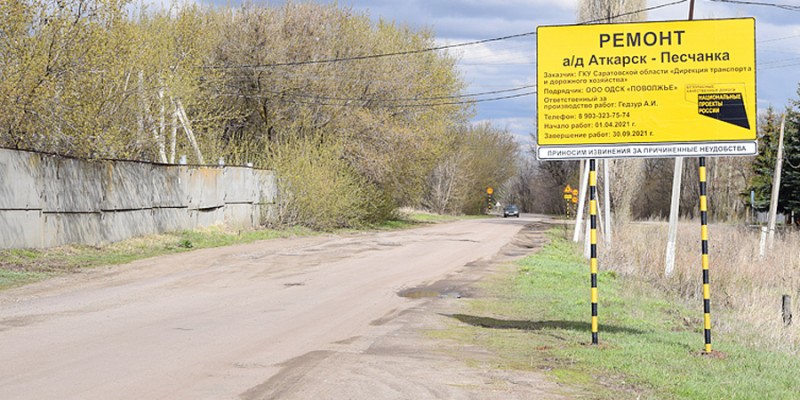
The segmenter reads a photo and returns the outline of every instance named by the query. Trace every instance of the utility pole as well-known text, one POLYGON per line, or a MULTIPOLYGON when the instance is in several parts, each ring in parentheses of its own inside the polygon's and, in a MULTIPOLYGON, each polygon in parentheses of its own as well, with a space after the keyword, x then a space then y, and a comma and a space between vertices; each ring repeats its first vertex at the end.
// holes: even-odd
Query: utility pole
POLYGON ((668 237, 665 262, 666 262, 665 271, 665 276, 670 277, 674 269, 677 231, 677 227, 679 215, 680 195, 683 161, 683 157, 676 157, 674 167, 669 220, 668 237))
MULTIPOLYGON (((682 177, 683 157, 675 157, 673 173, 673 181, 671 197, 668 236, 665 260, 665 274, 668 278, 672 274, 674 267, 677 230, 677 225, 679 217, 680 195, 680 191, 682 183, 682 177)), ((695 0, 690 0, 688 19, 689 21, 693 20, 695 0)))
POLYGON ((770 202, 769 219, 768 228, 769 236, 768 245, 769 249, 773 249, 778 200, 779 194, 779 189, 781 181, 782 166, 783 160, 783 143, 784 139, 785 117, 785 113, 782 117, 779 136, 777 157, 773 178, 771 197, 770 202))
POLYGON ((200 150, 195 136, 191 127, 191 123, 179 98, 173 98, 173 102, 176 109, 178 118, 181 123, 189 141, 196 154, 197 162, 201 165, 205 164, 204 159, 200 150))

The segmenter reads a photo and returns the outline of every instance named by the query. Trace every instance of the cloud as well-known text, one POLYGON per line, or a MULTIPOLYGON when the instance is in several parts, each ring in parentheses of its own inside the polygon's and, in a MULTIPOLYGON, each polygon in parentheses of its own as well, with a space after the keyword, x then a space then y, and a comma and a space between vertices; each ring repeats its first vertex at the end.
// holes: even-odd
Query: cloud
POLYGON ((533 143, 531 135, 534 131, 535 123, 535 118, 500 118, 482 119, 474 120, 473 124, 489 123, 497 128, 506 129, 513 134, 514 139, 520 144, 520 150, 524 151, 528 150, 533 143))
MULTIPOLYGON (((338 0, 338 4, 367 14, 375 21, 381 18, 417 28, 430 28, 435 34, 439 45, 467 42, 535 31, 538 26, 576 24, 578 0, 406 0, 338 0)), ((760 108, 770 104, 781 110, 789 99, 797 99, 800 62, 800 13, 767 7, 705 1, 696 3, 694 19, 755 17, 757 28, 757 87, 760 108)), ((450 52, 460 58, 459 67, 468 86, 466 92, 471 93, 509 89, 535 83, 536 42, 535 35, 522 38, 505 40, 454 49, 450 52)), ((491 121, 501 127, 507 127, 519 137, 526 138, 534 128, 536 95, 476 104, 476 121, 491 121)), ((653 21, 684 20, 688 18, 689 2, 649 11, 647 19, 653 21)), ((228 5, 228 0, 197 0, 207 4, 228 5)), ((648 7, 666 4, 671 0, 649 0, 648 7)), ((262 4, 277 6, 282 2, 263 0, 262 4)), ((230 0, 233 7, 241 4, 241 0, 230 0)), ((332 3, 337 0, 316 0, 321 3, 332 3)))
POLYGON ((132 2, 127 5, 127 8, 130 15, 138 15, 141 10, 143 9, 148 12, 157 12, 167 10, 174 10, 187 5, 192 5, 209 4, 200 0, 142 0, 132 2))

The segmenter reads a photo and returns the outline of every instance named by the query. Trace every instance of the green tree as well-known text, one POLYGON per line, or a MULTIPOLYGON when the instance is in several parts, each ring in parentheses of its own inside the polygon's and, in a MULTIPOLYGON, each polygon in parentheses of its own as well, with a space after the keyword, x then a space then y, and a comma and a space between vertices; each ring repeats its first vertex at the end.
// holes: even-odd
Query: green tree
MULTIPOLYGON (((782 175, 779 199, 779 208, 785 213, 800 216, 800 100, 796 100, 792 102, 792 108, 787 109, 784 133, 784 164, 782 170, 782 175)), ((800 95, 800 89, 797 94, 800 95)))
POLYGON ((754 209, 761 211, 765 211, 769 209, 770 199, 777 152, 777 141, 779 136, 780 122, 781 116, 775 113, 774 107, 770 106, 759 117, 758 132, 758 144, 759 154, 754 158, 750 167, 753 173, 746 191, 747 192, 741 194, 749 200, 751 191, 754 191, 754 209))
MULTIPOLYGON (((514 158, 508 135, 488 127, 466 128, 472 107, 452 100, 466 87, 456 67, 456 58, 445 51, 430 51, 436 44, 433 32, 386 21, 372 22, 368 15, 334 5, 289 2, 276 8, 248 3, 237 10, 219 10, 175 2, 169 8, 150 11, 130 0, 7 0, 0 5, 0 146, 50 152, 86 158, 117 158, 175 163, 176 154, 186 154, 194 164, 224 158, 228 164, 254 163, 258 167, 275 168, 284 190, 281 214, 287 223, 305 223, 325 229, 363 224, 387 218, 398 206, 418 206, 428 190, 433 169, 454 161, 458 167, 461 193, 505 181, 515 161, 495 162, 496 157, 514 158)), ((465 196, 446 201, 448 210, 465 209, 465 196)))
MULTIPOLYGON (((227 100, 240 111, 239 118, 228 121, 221 139, 232 157, 252 149, 269 156, 255 160, 258 165, 276 167, 286 162, 276 157, 306 157, 283 146, 302 140, 319 144, 336 142, 348 174, 357 174, 362 181, 376 189, 379 196, 367 203, 417 206, 423 197, 426 180, 436 163, 449 149, 451 127, 463 124, 468 114, 465 106, 440 101, 458 94, 464 85, 456 71, 454 58, 445 53, 420 50, 436 46, 433 35, 427 30, 416 31, 404 26, 382 21, 372 25, 368 16, 332 5, 288 3, 280 8, 245 6, 225 22, 219 47, 215 52, 215 65, 230 72, 227 100), (369 57, 365 56, 400 52, 397 56, 369 57)), ((298 178, 283 176, 286 181, 298 178)))
MULTIPOLYGON (((747 189, 742 195, 749 201, 750 191, 754 191, 755 208, 760 211, 767 211, 769 206, 776 160, 782 115, 775 113, 774 108, 770 107, 760 116, 758 137, 759 147, 759 153, 754 159, 751 165, 752 175, 747 189)), ((800 134, 797 129, 800 125, 800 114, 796 108, 800 105, 799 101, 792 101, 792 107, 787 107, 785 114, 784 141, 782 174, 778 200, 778 212, 789 214, 796 212, 800 213, 800 134)))
POLYGON ((124 100, 124 91, 119 68, 128 58, 131 44, 125 33, 130 24, 126 11, 127 1, 101 0, 10 0, 0 5, 0 70, 4 76, 0 80, 0 105, 3 109, 0 124, 3 134, 0 141, 5 146, 83 156, 110 154, 131 139, 120 139, 128 133, 119 122, 124 100))
POLYGON ((510 131, 496 128, 486 122, 475 125, 463 125, 451 131, 452 139, 448 150, 438 161, 428 176, 428 183, 422 205, 431 210, 440 213, 463 214, 479 214, 486 210, 486 190, 489 186, 495 189, 494 198, 504 197, 503 189, 516 174, 519 162, 519 148, 510 131))
POLYGON ((190 5, 154 12, 139 10, 138 19, 131 15, 132 2, 128 0, 10 0, 0 4, 0 67, 3 77, 0 81, 0 106, 4 111, 0 118, 0 146, 42 151, 89 158, 98 157, 165 161, 167 121, 174 114, 171 100, 177 100, 186 107, 187 120, 194 121, 201 145, 209 154, 214 152, 214 129, 230 114, 226 102, 220 101, 221 74, 204 68, 210 61, 208 55, 216 45, 215 14, 190 5))

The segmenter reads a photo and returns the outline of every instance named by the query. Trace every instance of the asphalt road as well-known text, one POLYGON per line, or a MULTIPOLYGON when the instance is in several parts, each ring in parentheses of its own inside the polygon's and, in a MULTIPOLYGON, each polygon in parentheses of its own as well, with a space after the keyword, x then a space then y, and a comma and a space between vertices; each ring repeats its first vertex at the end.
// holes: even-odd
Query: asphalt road
MULTIPOLYGON (((411 333, 409 327, 432 316, 423 306, 427 299, 398 297, 399 292, 457 277, 471 267, 495 258, 534 217, 470 220, 400 231, 274 240, 153 258, 119 266, 100 268, 11 290, 0 292, 0 399, 182 399, 349 398, 488 398, 486 390, 459 389, 457 382, 484 379, 501 386, 505 378, 490 371, 470 372, 469 367, 458 364, 456 373, 441 371, 441 362, 452 366, 454 361, 437 357, 429 338, 411 333), (405 346, 384 347, 384 356, 391 356, 392 369, 382 361, 363 363, 377 344, 405 331, 405 346), (324 387, 325 380, 340 381, 339 392, 324 387), (301 381, 306 376, 319 376, 314 382, 301 381), (441 374, 437 385, 430 376, 441 374), (416 371, 402 376, 409 367, 416 371)), ((528 375, 533 381, 525 387, 537 391, 548 384, 528 375)))

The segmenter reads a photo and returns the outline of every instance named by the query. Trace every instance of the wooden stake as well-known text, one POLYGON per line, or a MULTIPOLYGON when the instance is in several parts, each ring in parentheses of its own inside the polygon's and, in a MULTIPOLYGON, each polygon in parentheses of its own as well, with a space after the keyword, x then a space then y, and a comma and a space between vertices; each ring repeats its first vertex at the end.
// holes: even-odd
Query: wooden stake
POLYGON ((782 295, 781 306, 782 304, 782 317, 784 325, 787 326, 791 325, 792 318, 791 295, 782 295))

